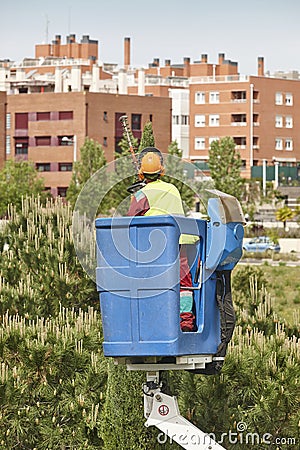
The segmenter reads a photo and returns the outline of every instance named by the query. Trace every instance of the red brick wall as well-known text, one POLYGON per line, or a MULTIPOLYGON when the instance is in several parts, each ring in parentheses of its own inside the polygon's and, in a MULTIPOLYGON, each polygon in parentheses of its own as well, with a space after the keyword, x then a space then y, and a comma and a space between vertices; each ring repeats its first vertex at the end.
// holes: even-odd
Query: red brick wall
POLYGON ((0 169, 2 169, 4 165, 6 153, 6 100, 6 92, 0 92, 0 169))
MULTIPOLYGON (((108 161, 113 160, 115 148, 115 112, 126 113, 131 119, 131 114, 142 114, 142 128, 152 114, 153 128, 157 146, 165 153, 171 141, 171 102, 170 98, 163 98, 78 92, 80 93, 69 92, 71 93, 52 93, 12 95, 8 96, 8 110, 11 114, 11 137, 12 153, 10 157, 14 157, 14 137, 18 134, 15 129, 15 112, 29 112, 28 130, 22 130, 22 134, 29 137, 30 146, 28 152, 28 159, 37 162, 64 163, 73 161, 73 145, 67 146, 52 145, 48 146, 33 146, 35 136, 51 136, 52 144, 56 142, 58 136, 77 136, 77 160, 80 154, 80 148, 83 144, 86 136, 95 140, 102 145, 106 136, 107 140, 107 146, 103 147, 108 161), (50 112, 53 120, 41 121, 33 120, 36 112, 50 112), (59 111, 73 111, 73 120, 57 120, 59 111), (107 120, 104 120, 104 112, 107 112, 107 120)), ((41 174, 45 179, 45 185, 54 188, 61 186, 68 186, 70 179, 70 172, 60 172, 42 172, 41 174)))

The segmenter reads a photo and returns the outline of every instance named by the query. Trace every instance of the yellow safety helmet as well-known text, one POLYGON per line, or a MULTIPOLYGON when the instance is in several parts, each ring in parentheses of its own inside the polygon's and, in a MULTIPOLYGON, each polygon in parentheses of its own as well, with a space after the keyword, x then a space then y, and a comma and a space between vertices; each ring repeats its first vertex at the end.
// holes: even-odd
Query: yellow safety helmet
POLYGON ((148 175, 156 175, 154 174, 163 175, 164 173, 163 158, 161 152, 157 148, 153 147, 148 147, 143 149, 139 156, 139 161, 138 159, 139 167, 139 175, 140 179, 144 179, 148 175))

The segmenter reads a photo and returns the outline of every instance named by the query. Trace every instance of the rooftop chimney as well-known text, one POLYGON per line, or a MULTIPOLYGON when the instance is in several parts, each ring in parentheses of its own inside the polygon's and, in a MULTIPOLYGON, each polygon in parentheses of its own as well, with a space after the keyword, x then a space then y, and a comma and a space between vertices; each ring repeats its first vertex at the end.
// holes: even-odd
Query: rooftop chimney
POLYGON ((208 58, 207 54, 202 54, 201 57, 201 63, 207 63, 208 58))
POLYGON ((225 54, 223 53, 219 53, 218 56, 218 61, 219 65, 222 65, 225 59, 225 54))
POLYGON ((74 34, 69 34, 71 35, 67 36, 67 42, 68 44, 75 43, 76 41, 76 35, 74 34))
POLYGON ((183 75, 186 77, 190 77, 190 58, 188 57, 184 57, 184 70, 183 75))
POLYGON ((258 57, 258 76, 264 76, 264 58, 262 57, 258 57))
POLYGON ((170 59, 166 59, 165 61, 165 65, 166 67, 171 65, 171 60, 170 59))
POLYGON ((159 67, 160 62, 159 59, 160 58, 154 58, 153 60, 153 64, 155 67, 159 67))
POLYGON ((125 69, 128 69, 130 66, 130 37, 125 37, 124 42, 124 65, 125 69))

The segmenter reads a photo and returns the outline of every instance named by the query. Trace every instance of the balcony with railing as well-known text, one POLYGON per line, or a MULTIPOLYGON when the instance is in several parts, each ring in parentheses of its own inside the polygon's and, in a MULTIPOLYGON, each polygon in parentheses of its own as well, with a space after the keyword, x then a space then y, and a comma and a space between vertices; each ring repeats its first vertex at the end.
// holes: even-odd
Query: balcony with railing
POLYGON ((51 67, 52 66, 90 66, 91 61, 87 59, 77 58, 44 58, 42 57, 37 59, 25 59, 21 62, 14 62, 11 66, 11 68, 22 68, 47 66, 51 67))
POLYGON ((231 126, 239 126, 244 127, 242 126, 247 126, 247 122, 242 122, 242 121, 240 122, 231 122, 231 126))
POLYGON ((232 114, 231 117, 231 126, 247 126, 246 115, 247 114, 232 114))
POLYGON ((212 83, 237 82, 248 82, 250 78, 248 75, 240 75, 236 74, 238 75, 215 76, 196 76, 190 77, 189 82, 191 84, 207 84, 212 83))
MULTIPOLYGON (((188 88, 189 84, 189 82, 187 78, 183 77, 170 77, 164 78, 161 76, 146 76, 145 79, 145 85, 147 86, 151 86, 155 85, 164 86, 177 87, 188 88)), ((133 83, 134 85, 138 85, 138 81, 136 78, 133 83)))

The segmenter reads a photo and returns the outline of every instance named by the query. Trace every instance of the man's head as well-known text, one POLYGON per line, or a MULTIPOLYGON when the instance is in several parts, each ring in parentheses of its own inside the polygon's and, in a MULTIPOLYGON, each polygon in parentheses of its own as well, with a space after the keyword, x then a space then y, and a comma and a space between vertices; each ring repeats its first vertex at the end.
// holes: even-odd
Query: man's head
POLYGON ((145 178, 152 181, 157 179, 164 174, 163 157, 161 153, 157 148, 153 147, 148 147, 143 149, 139 155, 138 161, 139 167, 139 177, 142 181, 145 178))

